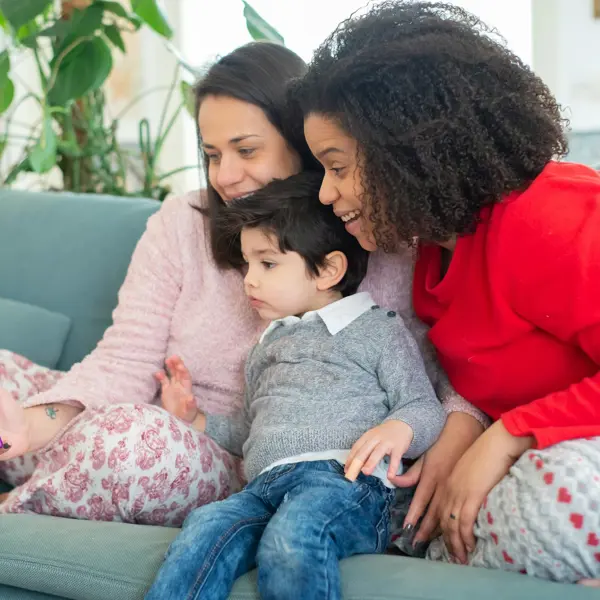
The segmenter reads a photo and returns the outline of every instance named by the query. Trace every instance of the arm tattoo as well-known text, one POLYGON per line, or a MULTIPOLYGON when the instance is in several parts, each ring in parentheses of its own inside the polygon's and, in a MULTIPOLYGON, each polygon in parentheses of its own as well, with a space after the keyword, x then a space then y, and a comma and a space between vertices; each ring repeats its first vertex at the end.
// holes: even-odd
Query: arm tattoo
POLYGON ((52 406, 47 406, 49 407, 46 407, 45 411, 49 418, 53 420, 56 419, 58 410, 56 409, 52 406))

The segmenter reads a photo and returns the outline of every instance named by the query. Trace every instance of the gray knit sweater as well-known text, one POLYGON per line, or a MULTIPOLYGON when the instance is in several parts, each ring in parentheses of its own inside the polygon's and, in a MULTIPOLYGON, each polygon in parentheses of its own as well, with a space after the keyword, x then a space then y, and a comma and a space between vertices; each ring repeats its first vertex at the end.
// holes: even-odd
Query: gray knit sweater
POLYGON ((368 294, 360 294, 358 315, 344 315, 344 302, 356 312, 356 296, 345 298, 329 306, 321 319, 317 311, 310 319, 290 317, 271 325, 262 339, 249 354, 246 364, 246 387, 244 407, 237 417, 207 415, 206 434, 232 453, 244 456, 246 476, 249 482, 274 462, 308 452, 350 449, 363 433, 391 418, 403 421, 413 429, 414 438, 405 456, 410 459, 419 456, 435 442, 445 424, 445 413, 435 395, 414 338, 396 313, 373 306, 368 294))

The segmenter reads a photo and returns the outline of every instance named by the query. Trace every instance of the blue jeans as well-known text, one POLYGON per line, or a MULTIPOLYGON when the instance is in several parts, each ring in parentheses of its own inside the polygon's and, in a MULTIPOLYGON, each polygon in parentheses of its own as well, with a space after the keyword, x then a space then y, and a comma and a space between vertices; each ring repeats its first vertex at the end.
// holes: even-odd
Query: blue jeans
POLYGON ((339 560, 357 554, 383 553, 389 543, 390 507, 395 494, 378 479, 361 475, 353 483, 345 478, 343 468, 338 462, 328 460, 281 465, 259 476, 243 490, 223 501, 210 504, 194 510, 185 521, 182 531, 172 544, 146 600, 227 600, 235 579, 257 566, 259 594, 263 600, 304 600, 319 599, 336 600, 341 598, 339 560))

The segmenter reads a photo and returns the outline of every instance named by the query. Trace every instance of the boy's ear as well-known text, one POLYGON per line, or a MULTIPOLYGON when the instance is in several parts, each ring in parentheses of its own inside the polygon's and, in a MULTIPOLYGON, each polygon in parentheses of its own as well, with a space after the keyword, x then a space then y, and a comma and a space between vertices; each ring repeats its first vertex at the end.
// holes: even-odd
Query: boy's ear
POLYGON ((325 259, 325 263, 323 267, 321 267, 319 275, 317 278, 317 289, 320 291, 326 291, 332 288, 340 282, 346 273, 348 266, 348 262, 345 254, 339 251, 335 251, 328 254, 325 259))

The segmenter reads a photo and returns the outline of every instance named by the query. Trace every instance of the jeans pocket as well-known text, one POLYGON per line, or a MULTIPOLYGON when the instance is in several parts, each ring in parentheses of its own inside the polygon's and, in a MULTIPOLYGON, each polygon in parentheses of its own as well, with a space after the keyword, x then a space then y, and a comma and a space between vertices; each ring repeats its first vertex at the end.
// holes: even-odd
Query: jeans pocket
POLYGON ((274 467, 264 474, 265 478, 264 483, 271 483, 294 470, 295 470, 300 463, 288 463, 274 467))
POLYGON ((331 459, 327 461, 334 472, 335 472, 345 477, 345 472, 344 465, 343 465, 338 461, 334 459, 331 459))

